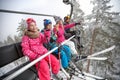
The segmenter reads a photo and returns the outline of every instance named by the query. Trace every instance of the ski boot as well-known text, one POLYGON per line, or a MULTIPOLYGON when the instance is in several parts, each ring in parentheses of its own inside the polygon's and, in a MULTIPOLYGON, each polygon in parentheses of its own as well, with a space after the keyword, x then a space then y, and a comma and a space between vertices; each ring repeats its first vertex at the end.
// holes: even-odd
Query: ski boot
POLYGON ((76 62, 83 59, 87 58, 87 56, 79 55, 75 58, 75 62, 76 62))

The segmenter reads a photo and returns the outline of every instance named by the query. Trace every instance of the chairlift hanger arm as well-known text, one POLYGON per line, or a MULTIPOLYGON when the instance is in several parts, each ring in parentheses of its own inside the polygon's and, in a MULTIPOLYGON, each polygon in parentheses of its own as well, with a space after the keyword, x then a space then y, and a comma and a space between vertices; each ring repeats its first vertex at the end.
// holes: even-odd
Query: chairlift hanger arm
POLYGON ((73 13, 73 3, 68 0, 63 0, 63 3, 68 4, 66 5, 70 4, 71 6, 70 17, 70 19, 73 13))
POLYGON ((19 11, 8 10, 0 9, 0 12, 11 13, 20 14, 33 15, 40 16, 44 16, 55 17, 55 15, 42 14, 36 13, 25 12, 19 11))

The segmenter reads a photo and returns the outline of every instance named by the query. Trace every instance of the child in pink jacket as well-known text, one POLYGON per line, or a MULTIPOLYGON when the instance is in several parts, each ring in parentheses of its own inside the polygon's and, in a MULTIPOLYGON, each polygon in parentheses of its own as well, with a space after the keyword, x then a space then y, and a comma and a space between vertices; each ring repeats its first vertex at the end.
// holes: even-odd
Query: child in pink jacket
MULTIPOLYGON (((58 17, 57 19, 56 17, 56 28, 55 26, 53 30, 54 32, 57 36, 57 43, 61 43, 61 42, 65 41, 65 30, 68 29, 72 28, 73 27, 79 23, 72 23, 64 26, 63 23, 62 19, 58 17)), ((78 54, 75 48, 75 46, 74 42, 70 41, 68 41, 64 44, 70 47, 72 54, 78 54)))
MULTIPOLYGON (((50 26, 49 28, 48 26, 48 28, 44 30, 44 34, 40 33, 37 27, 36 28, 36 24, 35 20, 31 19, 33 18, 28 18, 26 21, 28 26, 27 29, 27 31, 25 31, 25 34, 22 38, 22 42, 21 47, 22 45, 22 50, 24 54, 25 55, 29 57, 31 61, 34 60, 39 57, 43 55, 49 51, 43 46, 43 43, 45 43, 48 41, 46 40, 50 38, 51 30, 50 32, 51 27, 51 23, 50 26)), ((50 64, 52 68, 52 72, 55 74, 57 74, 58 73, 60 69, 60 65, 58 60, 51 54, 50 55, 50 60, 48 55, 47 57, 46 57, 37 63, 35 65, 38 72, 39 79, 42 80, 50 80, 50 73, 49 66, 50 64)))
POLYGON ((74 27, 76 23, 69 24, 65 26, 64 27, 61 17, 59 20, 59 17, 57 21, 56 19, 56 26, 55 24, 56 28, 55 26, 53 30, 54 32, 57 36, 57 43, 60 43, 64 41, 65 39, 65 35, 64 37, 65 31, 65 29, 68 29, 74 27))

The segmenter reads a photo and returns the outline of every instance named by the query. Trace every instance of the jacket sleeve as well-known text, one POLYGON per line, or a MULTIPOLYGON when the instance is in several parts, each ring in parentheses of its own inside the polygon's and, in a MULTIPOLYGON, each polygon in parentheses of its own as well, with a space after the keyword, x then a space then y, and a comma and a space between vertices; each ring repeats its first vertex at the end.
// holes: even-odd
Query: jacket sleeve
POLYGON ((54 34, 58 35, 56 36, 58 37, 62 35, 60 32, 60 30, 58 31, 57 32, 56 28, 53 29, 54 34))
POLYGON ((27 56, 32 60, 35 60, 33 59, 37 58, 38 54, 37 54, 30 50, 29 43, 29 38, 27 36, 23 36, 21 45, 22 47, 23 54, 27 56))
POLYGON ((71 28, 75 26, 75 23, 70 23, 72 24, 68 24, 64 26, 64 28, 65 30, 71 28))
POLYGON ((41 35, 42 42, 44 43, 48 43, 50 41, 51 31, 52 30, 44 30, 44 34, 41 33, 40 35, 41 35))

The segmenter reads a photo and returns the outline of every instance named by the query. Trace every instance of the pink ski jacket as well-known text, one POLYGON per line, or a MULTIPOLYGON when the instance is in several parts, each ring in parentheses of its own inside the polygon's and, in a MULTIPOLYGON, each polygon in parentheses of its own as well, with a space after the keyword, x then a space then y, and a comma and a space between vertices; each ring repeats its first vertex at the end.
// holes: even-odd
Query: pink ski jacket
POLYGON ((54 32, 57 36, 57 43, 60 43, 64 41, 65 40, 65 36, 64 35, 65 29, 67 29, 71 28, 75 26, 75 23, 71 23, 73 24, 69 24, 64 26, 60 25, 59 27, 59 31, 57 31, 55 27, 53 30, 54 32))
POLYGON ((22 37, 22 45, 21 43, 23 54, 29 57, 31 61, 32 60, 33 60, 39 56, 40 56, 46 53, 47 51, 47 50, 43 45, 43 43, 46 43, 48 38, 48 41, 50 39, 51 31, 45 31, 44 34, 40 33, 40 36, 37 38, 33 39, 25 35, 22 37))

